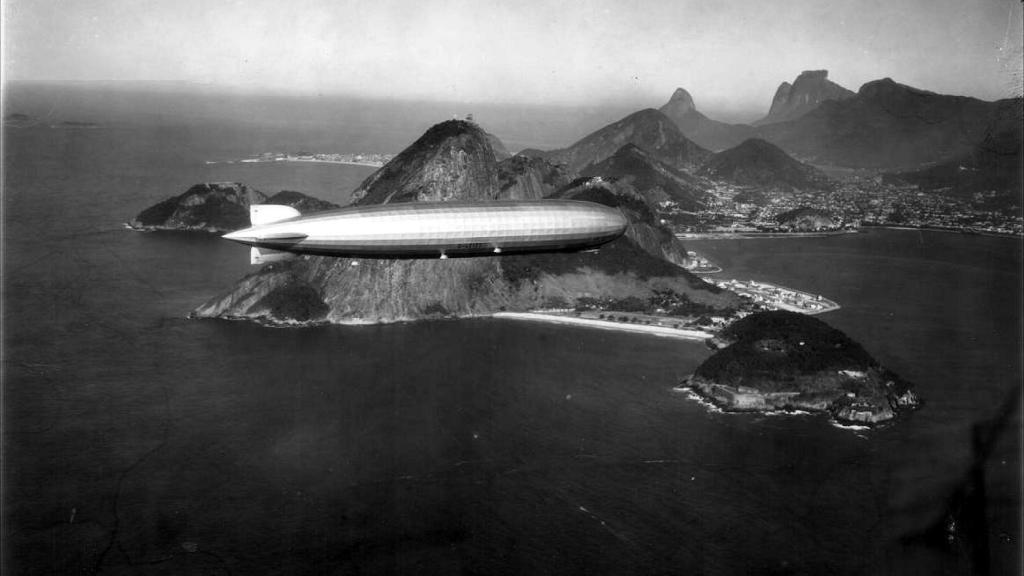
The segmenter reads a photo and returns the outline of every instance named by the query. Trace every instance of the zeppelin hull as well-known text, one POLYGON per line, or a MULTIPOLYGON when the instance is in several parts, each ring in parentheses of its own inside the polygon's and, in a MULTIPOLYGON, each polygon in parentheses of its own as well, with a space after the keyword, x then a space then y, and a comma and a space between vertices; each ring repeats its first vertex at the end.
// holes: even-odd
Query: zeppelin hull
POLYGON ((487 256, 536 252, 574 251, 593 248, 614 240, 624 232, 627 222, 617 209, 586 202, 562 200, 528 202, 448 203, 415 203, 349 208, 296 218, 235 232, 224 237, 252 246, 298 253, 346 257, 421 258, 487 256))

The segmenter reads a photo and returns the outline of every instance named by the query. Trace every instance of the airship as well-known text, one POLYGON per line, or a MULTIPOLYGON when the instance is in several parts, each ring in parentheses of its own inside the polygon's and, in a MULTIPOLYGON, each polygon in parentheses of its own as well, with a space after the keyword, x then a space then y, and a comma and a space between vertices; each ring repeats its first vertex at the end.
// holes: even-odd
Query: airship
POLYGON ((627 227, 627 220, 618 209, 590 202, 571 200, 541 200, 537 201, 450 202, 416 202, 350 207, 302 216, 294 207, 277 205, 254 205, 250 207, 251 227, 226 234, 223 238, 251 246, 250 262, 256 264, 286 260, 297 254, 366 258, 437 258, 487 256, 541 252, 577 251, 593 249, 620 237, 627 227))

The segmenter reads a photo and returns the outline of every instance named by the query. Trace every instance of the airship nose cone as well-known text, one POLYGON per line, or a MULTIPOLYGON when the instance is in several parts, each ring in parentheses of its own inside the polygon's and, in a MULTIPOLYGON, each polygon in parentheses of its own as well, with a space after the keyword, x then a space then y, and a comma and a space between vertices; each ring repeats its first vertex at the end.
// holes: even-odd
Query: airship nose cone
POLYGON ((609 228, 617 229, 621 232, 625 231, 629 224, 628 220, 621 210, 617 208, 607 207, 602 207, 601 216, 602 214, 602 223, 609 228))
POLYGON ((613 218, 618 226, 624 231, 628 226, 629 222, 625 215, 619 210, 615 210, 613 218))

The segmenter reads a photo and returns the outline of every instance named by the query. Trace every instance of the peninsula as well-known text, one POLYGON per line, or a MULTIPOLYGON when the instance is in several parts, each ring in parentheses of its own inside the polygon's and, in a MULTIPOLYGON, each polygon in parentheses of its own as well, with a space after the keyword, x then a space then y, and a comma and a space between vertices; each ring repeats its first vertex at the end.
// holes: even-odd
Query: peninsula
POLYGON ((733 323, 708 342, 717 352, 700 366, 681 386, 726 411, 779 411, 803 410, 829 413, 837 423, 871 425, 891 420, 900 413, 918 406, 919 402, 910 385, 882 366, 859 345, 841 332, 810 316, 786 311, 773 311, 754 314, 733 323))
POLYGON ((718 280, 708 279, 707 281, 723 289, 732 291, 770 309, 779 309, 813 315, 837 310, 841 307, 835 302, 817 294, 813 294, 790 288, 752 280, 746 282, 733 279, 729 280, 718 280))

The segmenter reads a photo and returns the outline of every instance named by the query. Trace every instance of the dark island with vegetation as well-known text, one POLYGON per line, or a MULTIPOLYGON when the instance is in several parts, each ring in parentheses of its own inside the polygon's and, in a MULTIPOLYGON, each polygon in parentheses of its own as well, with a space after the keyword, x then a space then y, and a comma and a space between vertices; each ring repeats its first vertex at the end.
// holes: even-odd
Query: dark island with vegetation
POLYGON ((160 202, 144 210, 125 225, 131 229, 143 231, 187 231, 220 234, 244 228, 249 226, 249 207, 254 204, 279 204, 291 206, 303 213, 316 212, 339 207, 335 204, 293 191, 282 191, 270 197, 237 181, 196 184, 183 193, 160 202))
POLYGON ((858 344, 841 332, 810 316, 786 311, 773 311, 753 314, 732 324, 708 343, 719 350, 698 368, 682 386, 725 410, 736 411, 808 410, 828 412, 837 422, 849 424, 875 424, 894 419, 900 412, 917 407, 920 402, 908 383, 880 365, 858 344))

